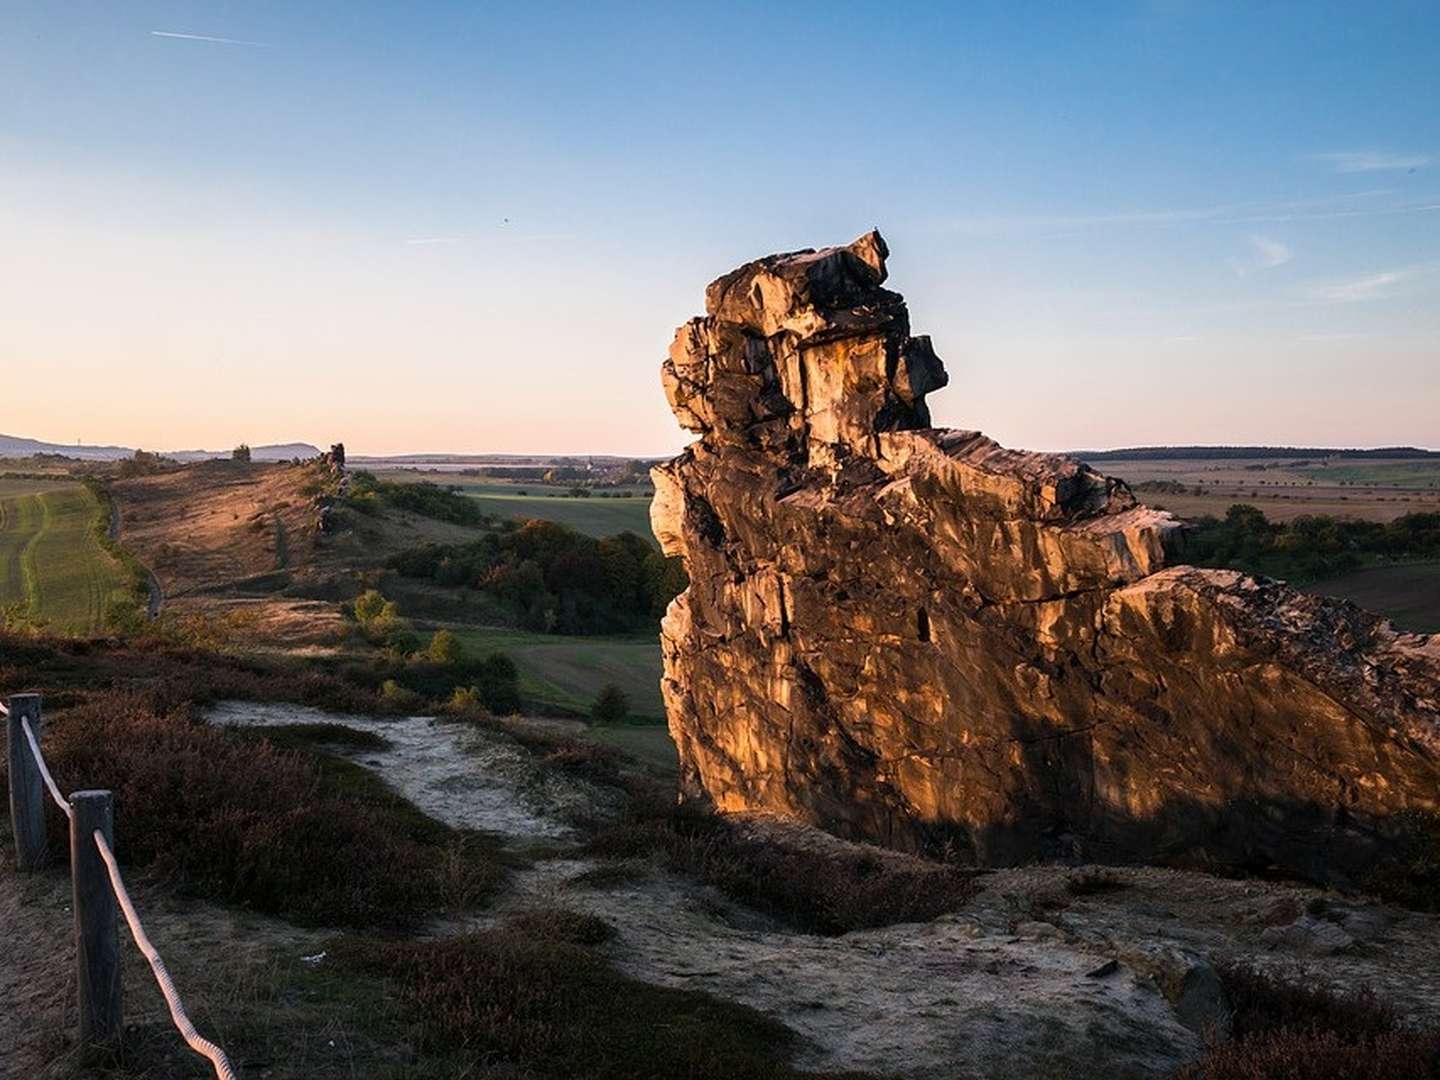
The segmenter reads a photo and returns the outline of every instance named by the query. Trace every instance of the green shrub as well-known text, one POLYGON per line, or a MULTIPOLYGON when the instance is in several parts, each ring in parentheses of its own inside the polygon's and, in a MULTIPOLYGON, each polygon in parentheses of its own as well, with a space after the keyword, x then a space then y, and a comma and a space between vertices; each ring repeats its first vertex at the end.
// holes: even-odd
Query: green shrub
POLYGON ((397 652, 406 652, 413 642, 414 635, 408 621, 400 617, 397 605, 392 601, 388 601, 378 590, 369 589, 352 602, 351 611, 360 630, 369 641, 397 652))
POLYGON ((395 679, 387 679, 381 685, 380 694, 381 702, 389 711, 401 713, 415 712, 423 708, 425 700, 420 694, 400 684, 395 679))
POLYGON ((454 524, 476 527, 484 526, 488 519, 480 508, 480 504, 454 487, 444 487, 428 482, 400 483, 380 480, 366 470, 352 471, 346 502, 365 513, 376 513, 381 505, 393 507, 454 524))
POLYGON ((464 715, 484 714, 488 711, 478 687, 455 687, 446 703, 446 711, 457 714, 464 715))
POLYGON ((628 698, 615 683, 607 683, 602 687, 591 708, 591 718, 596 723, 614 723, 622 721, 628 716, 629 710, 628 698))
POLYGON ((363 625, 367 625, 398 617, 398 609, 394 603, 386 600, 378 590, 369 589, 356 598, 352 605, 353 612, 357 621, 363 625))
POLYGON ((625 532, 599 541, 558 523, 536 520, 508 530, 493 531, 466 544, 425 544, 394 555, 386 565, 404 576, 432 580, 444 586, 477 588, 503 603, 515 624, 534 631, 568 634, 597 634, 653 628, 654 620, 687 583, 680 559, 667 559, 641 537, 625 532))
POLYGON ((463 658, 463 652, 459 641, 451 631, 442 628, 435 631, 427 648, 427 656, 432 662, 445 666, 459 664, 463 658))
POLYGON ((503 653, 492 653, 475 660, 462 657, 453 663, 443 664, 435 662, 426 654, 420 654, 399 662, 390 656, 381 662, 382 680, 380 692, 385 695, 384 683, 389 682, 426 700, 445 703, 451 700, 457 689, 475 689, 485 708, 494 713, 505 715, 518 712, 521 707, 518 670, 511 659, 503 653))

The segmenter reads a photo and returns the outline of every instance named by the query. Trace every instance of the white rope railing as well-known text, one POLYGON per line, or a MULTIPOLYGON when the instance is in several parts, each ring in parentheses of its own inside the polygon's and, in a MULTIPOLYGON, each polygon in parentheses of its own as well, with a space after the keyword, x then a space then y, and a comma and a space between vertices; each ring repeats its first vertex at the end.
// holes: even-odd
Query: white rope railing
MULTIPOLYGON (((237 1080, 223 1049, 200 1035, 191 1022, 162 958, 147 935, 121 876, 117 861, 103 833, 98 829, 93 832, 94 841, 107 870, 110 884, 137 946, 148 962, 168 1007, 173 1024, 191 1049, 208 1059, 214 1067, 217 1080, 237 1080)), ((70 801, 64 798, 51 774, 28 717, 21 716, 19 725, 41 777, 52 798, 66 816, 73 822, 75 811, 70 801)), ((11 711, 1 702, 0 711, 9 716, 11 711)))
POLYGON ((236 1080, 236 1076, 223 1050, 199 1034, 190 1020, 166 967, 158 952, 148 938, 122 879, 116 860, 102 832, 95 829, 93 836, 101 857, 106 865, 112 887, 137 946, 146 958, 167 1003, 173 1023, 191 1049, 208 1059, 214 1067, 218 1080, 236 1080))
POLYGON ((67 818, 73 818, 73 813, 69 801, 62 796, 52 776, 27 718, 21 717, 20 724, 24 735, 27 741, 43 781, 53 799, 67 818))

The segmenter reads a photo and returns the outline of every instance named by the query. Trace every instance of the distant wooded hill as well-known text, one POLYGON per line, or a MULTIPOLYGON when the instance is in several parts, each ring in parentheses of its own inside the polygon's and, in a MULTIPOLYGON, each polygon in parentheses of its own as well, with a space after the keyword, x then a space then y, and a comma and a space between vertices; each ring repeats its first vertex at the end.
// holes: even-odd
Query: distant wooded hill
POLYGON ((1440 452, 1414 447, 1390 447, 1366 449, 1262 446, 1151 446, 1094 451, 1071 451, 1068 456, 1091 462, 1111 460, 1143 461, 1152 460, 1210 460, 1317 458, 1392 459, 1440 458, 1440 452))
MULTIPOLYGON (((135 448, 107 445, 58 444, 31 439, 0 434, 0 457, 29 457, 41 454, 58 455, 78 460, 97 461, 114 461, 134 456, 135 448)), ((287 443, 251 447, 252 461, 278 461, 319 456, 319 448, 307 443, 287 443)), ((183 462, 229 457, 232 451, 227 449, 214 451, 204 450, 161 451, 164 457, 183 462)))

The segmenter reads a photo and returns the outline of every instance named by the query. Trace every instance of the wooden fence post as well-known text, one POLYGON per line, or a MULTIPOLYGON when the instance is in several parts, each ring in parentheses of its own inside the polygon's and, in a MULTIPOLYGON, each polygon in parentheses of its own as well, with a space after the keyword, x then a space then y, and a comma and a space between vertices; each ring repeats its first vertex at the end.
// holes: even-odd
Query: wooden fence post
POLYGON ((40 694, 13 694, 8 700, 8 768, 11 821, 16 850, 17 869, 28 871, 41 868, 47 861, 47 843, 44 819, 44 789, 40 770, 23 732, 22 721, 27 719, 38 744, 41 732, 41 701, 40 694))
POLYGON ((80 1040, 82 1044, 104 1043, 119 1036, 122 1029, 121 976, 118 933, 118 908, 106 866, 98 850, 94 834, 98 829, 114 851, 113 802, 111 791, 82 791, 73 793, 70 839, 74 914, 75 918, 80 1040))

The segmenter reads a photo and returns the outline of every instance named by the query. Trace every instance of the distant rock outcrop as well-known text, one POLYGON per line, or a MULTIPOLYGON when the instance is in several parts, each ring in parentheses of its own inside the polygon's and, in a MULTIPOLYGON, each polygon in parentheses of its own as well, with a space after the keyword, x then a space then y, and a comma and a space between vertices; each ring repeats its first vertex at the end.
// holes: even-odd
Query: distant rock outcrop
POLYGON ((1235 573, 1169 565, 1183 548, 1184 527, 1169 514, 1138 505, 1124 484, 1065 457, 1006 450, 977 432, 931 429, 924 396, 947 382, 928 338, 912 336, 903 297, 885 289, 887 246, 875 231, 847 247, 769 256, 717 279, 706 291, 706 315, 680 327, 661 375, 675 416, 701 439, 654 472, 653 527, 667 553, 684 555, 691 582, 663 620, 664 696, 681 761, 683 794, 724 808, 777 810, 844 835, 906 848, 960 848, 991 865, 1049 856, 1180 858, 1257 866, 1278 864, 1313 877, 1344 880, 1362 873, 1396 811, 1436 808, 1440 788, 1440 637, 1405 635, 1357 608, 1235 573))

